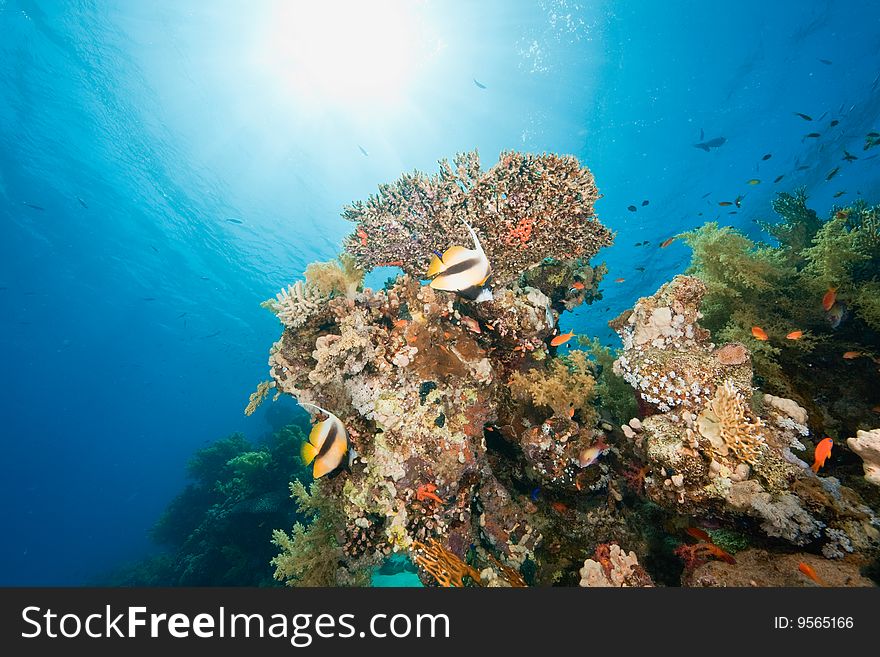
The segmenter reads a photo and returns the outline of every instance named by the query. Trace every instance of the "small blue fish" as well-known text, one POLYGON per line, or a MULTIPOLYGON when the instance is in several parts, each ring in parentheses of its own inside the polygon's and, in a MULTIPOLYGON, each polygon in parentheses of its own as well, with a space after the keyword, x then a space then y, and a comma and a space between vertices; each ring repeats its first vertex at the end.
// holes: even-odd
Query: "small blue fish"
POLYGON ((533 502, 537 502, 540 491, 540 487, 536 487, 531 493, 530 497, 533 502))

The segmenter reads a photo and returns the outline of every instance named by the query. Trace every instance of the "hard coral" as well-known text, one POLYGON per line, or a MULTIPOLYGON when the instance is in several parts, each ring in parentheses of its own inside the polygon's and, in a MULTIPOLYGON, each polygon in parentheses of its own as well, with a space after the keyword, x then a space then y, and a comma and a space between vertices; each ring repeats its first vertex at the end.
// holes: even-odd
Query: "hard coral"
POLYGON ((486 172, 481 169, 478 155, 476 151, 457 155, 452 164, 442 159, 439 174, 430 177, 418 172, 404 176, 393 184, 380 186, 379 194, 345 208, 343 217, 358 224, 357 233, 345 239, 345 248, 366 270, 393 262, 415 277, 423 276, 434 251, 442 252, 454 243, 471 248, 471 239, 462 221, 467 222, 478 233, 493 269, 492 284, 502 286, 516 281, 523 272, 549 258, 563 259, 580 258, 587 260, 612 241, 611 232, 596 220, 592 206, 598 195, 592 174, 573 157, 504 152, 498 163, 486 172))
POLYGON ((431 575, 438 584, 443 587, 465 587, 467 577, 473 585, 480 585, 480 573, 460 559, 457 555, 443 547, 436 539, 430 539, 427 543, 417 542, 413 543, 411 555, 415 564, 431 575))
POLYGON ((587 559, 579 572, 581 578, 579 583, 580 587, 653 587, 653 582, 648 574, 639 564, 636 554, 631 551, 627 553, 622 550, 618 544, 601 544, 595 549, 594 559, 587 559))

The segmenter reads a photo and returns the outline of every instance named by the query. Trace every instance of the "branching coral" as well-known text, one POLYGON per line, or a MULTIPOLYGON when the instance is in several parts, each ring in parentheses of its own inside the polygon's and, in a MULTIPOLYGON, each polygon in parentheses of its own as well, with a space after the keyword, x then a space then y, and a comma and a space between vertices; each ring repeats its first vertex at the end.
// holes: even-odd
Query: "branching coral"
POLYGON ((262 403, 265 399, 271 389, 274 388, 274 382, 268 381, 263 381, 258 383, 256 391, 250 395, 249 400, 244 412, 246 416, 251 416, 262 403))
POLYGON ((262 303, 262 307, 266 308, 275 314, 284 325, 289 328, 298 328, 304 325, 321 312, 325 306, 327 298, 318 291, 316 287, 308 285, 301 281, 281 290, 274 299, 270 299, 262 303))
POLYGON ((418 172, 404 176, 393 184, 380 186, 379 194, 364 202, 355 203, 345 209, 343 217, 358 224, 355 234, 345 239, 345 248, 365 270, 393 263, 415 277, 423 276, 434 251, 442 252, 453 243, 470 247, 471 240, 462 221, 467 221, 478 233, 493 268, 493 284, 502 286, 514 281, 526 270, 548 258, 565 259, 580 258, 587 260, 612 241, 611 233, 594 218, 593 205, 598 196, 592 174, 573 157, 505 152, 495 166, 483 172, 476 151, 457 155, 452 164, 441 160, 439 174, 430 177, 418 172))

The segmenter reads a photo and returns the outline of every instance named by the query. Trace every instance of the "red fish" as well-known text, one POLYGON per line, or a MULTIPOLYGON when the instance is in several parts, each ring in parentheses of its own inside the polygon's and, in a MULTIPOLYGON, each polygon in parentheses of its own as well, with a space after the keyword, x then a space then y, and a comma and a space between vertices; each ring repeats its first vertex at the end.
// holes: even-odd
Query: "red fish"
POLYGON ((582 290, 585 288, 584 283, 583 283, 579 281, 575 281, 572 285, 572 289, 578 290, 582 290))
POLYGON ((757 326, 753 326, 751 329, 751 333, 756 340, 763 341, 767 341, 769 338, 767 334, 761 327, 757 326))
POLYGON ((856 359, 864 355, 858 351, 848 351, 843 353, 842 357, 848 360, 852 359, 856 359))
POLYGON ((553 501, 551 506, 556 512, 560 513, 564 513, 569 510, 567 506, 563 503, 558 501, 553 501))
POLYGON ((563 334, 558 335, 550 341, 550 345, 555 347, 563 344, 570 340, 574 335, 573 331, 563 334))
POLYGON ((712 540, 709 534, 703 530, 695 527, 688 527, 685 531, 691 536, 696 539, 708 543, 712 543, 712 540))
POLYGON ((621 283, 625 282, 625 278, 617 278, 616 280, 615 278, 615 283, 621 283))
POLYGON ((663 241, 659 246, 661 248, 665 248, 669 246, 677 237, 678 236, 673 236, 663 241))
POLYGON ((830 437, 826 437, 818 443, 815 450, 814 459, 814 463, 811 467, 814 473, 818 473, 819 469, 824 466, 825 462, 830 456, 833 445, 833 441, 830 437))
POLYGON ((800 562, 798 566, 798 570, 802 573, 821 586, 825 587, 826 585, 824 581, 819 577, 815 571, 811 566, 804 562, 800 562))
POLYGON ((803 335, 803 331, 799 330, 795 330, 797 331, 793 331, 786 335, 786 338, 790 340, 796 340, 800 339, 803 335))
POLYGON ((822 299, 822 306, 825 311, 829 311, 835 303, 836 299, 836 294, 837 288, 833 287, 829 287, 828 291, 825 294, 822 299))
POLYGON ((707 552, 716 558, 727 563, 735 565, 736 561, 733 556, 728 553, 713 543, 707 543, 705 548, 707 552))

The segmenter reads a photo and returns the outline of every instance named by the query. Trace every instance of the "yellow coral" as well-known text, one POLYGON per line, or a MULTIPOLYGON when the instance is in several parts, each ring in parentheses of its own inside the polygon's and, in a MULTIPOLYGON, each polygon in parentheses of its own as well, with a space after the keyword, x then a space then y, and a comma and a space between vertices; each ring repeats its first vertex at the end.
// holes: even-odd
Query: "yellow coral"
POLYGON ((349 298, 353 298, 364 278, 364 271, 357 266, 354 257, 348 254, 342 254, 339 258, 325 262, 315 262, 308 265, 305 271, 306 284, 314 289, 323 296, 344 295, 349 298))
POLYGON ((737 390, 729 380, 717 388, 714 396, 697 418, 697 427, 699 432, 710 444, 709 450, 715 458, 732 454, 737 460, 754 465, 763 453, 766 443, 761 431, 763 426, 761 419, 754 417, 742 395, 737 390))
POLYGON ((581 411, 581 418, 585 421, 595 413, 592 403, 595 393, 595 380, 592 374, 587 354, 576 349, 564 358, 554 358, 548 369, 535 368, 523 373, 517 372, 512 375, 509 381, 509 386, 512 396, 519 401, 527 401, 536 406, 546 406, 551 408, 554 414, 560 417, 567 417, 573 408, 581 411))
POLYGON ((442 587, 465 587, 465 577, 469 577, 475 584, 480 585, 480 577, 478 571, 465 563, 456 555, 442 546, 437 540, 431 538, 427 544, 417 541, 412 543, 412 559, 414 563, 422 568, 432 576, 442 587))
POLYGON ((252 393, 249 398, 249 402, 244 412, 246 416, 251 416, 262 403, 268 394, 269 390, 276 385, 270 381, 263 381, 258 383, 256 391, 252 393))

